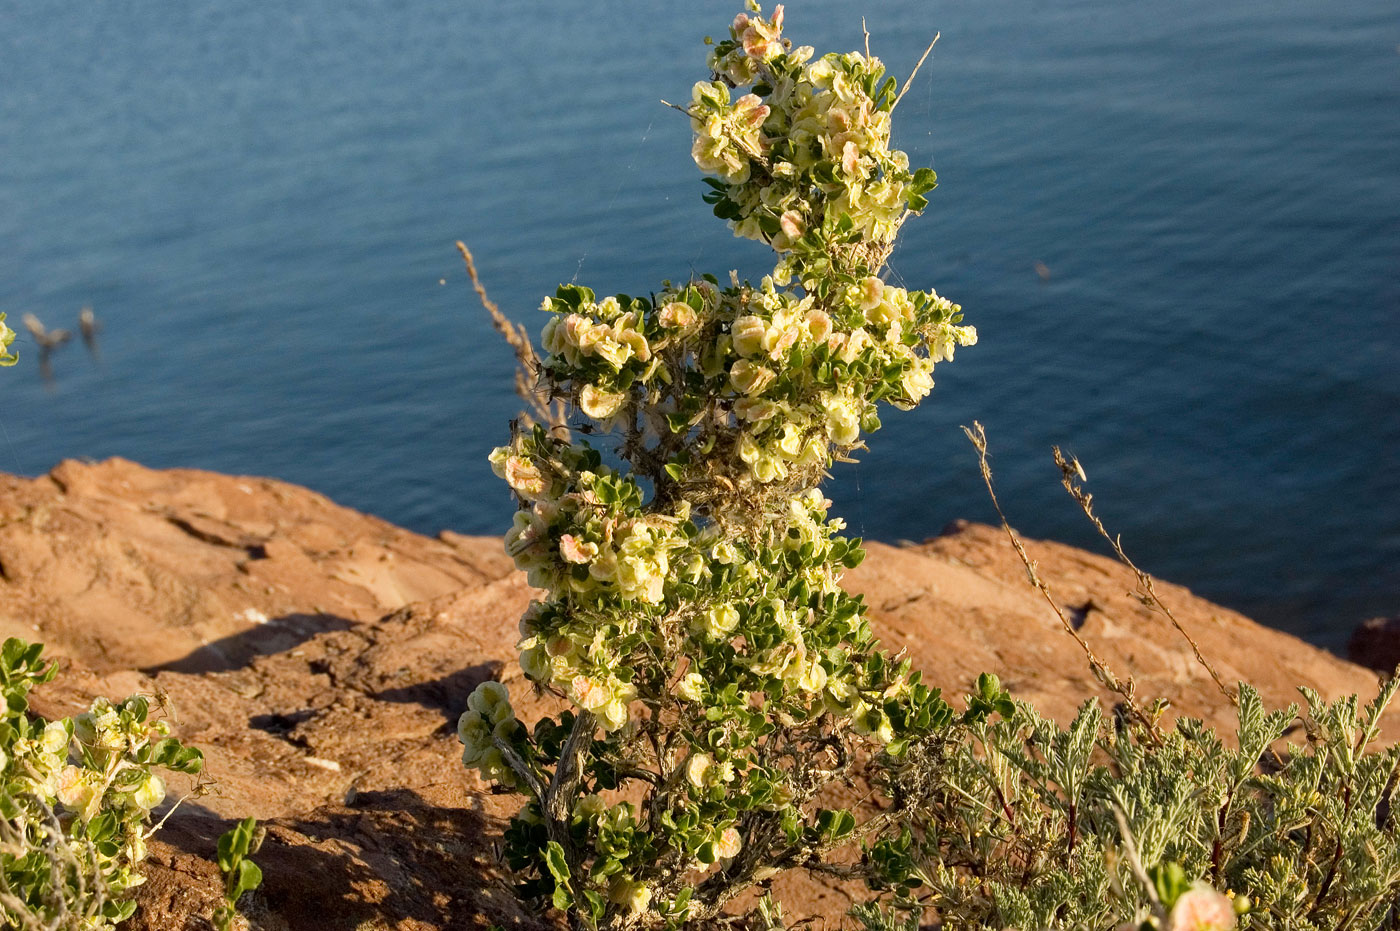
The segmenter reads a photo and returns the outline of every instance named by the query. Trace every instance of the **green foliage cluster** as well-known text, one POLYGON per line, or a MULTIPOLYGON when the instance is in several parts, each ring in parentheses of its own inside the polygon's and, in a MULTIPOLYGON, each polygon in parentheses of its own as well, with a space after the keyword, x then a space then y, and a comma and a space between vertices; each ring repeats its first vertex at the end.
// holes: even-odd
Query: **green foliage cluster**
MULTIPOLYGON (((1240 685, 1237 731, 1229 744, 1197 720, 1183 719, 1165 733, 1129 720, 1109 720, 1091 700, 1065 728, 1018 701, 1007 716, 960 723, 907 755, 903 764, 919 771, 917 831, 894 845, 870 850, 895 901, 914 910, 932 908, 946 928, 1107 929, 1148 924, 1175 929, 1230 927, 1222 910, 1216 923, 1189 923, 1181 908, 1202 908, 1207 885, 1231 897, 1242 928, 1317 931, 1400 928, 1400 815, 1392 811, 1400 768, 1400 748, 1374 749, 1380 718, 1398 686, 1394 678, 1364 710, 1353 695, 1329 704, 1305 688, 1306 708, 1267 712, 1255 689, 1240 685), (1304 735, 1301 745, 1284 739, 1295 725, 1304 735)), ((892 928, 901 922, 897 916, 866 908, 860 915, 873 928, 892 928)))
POLYGON ((159 770, 196 774, 202 768, 202 754, 169 736, 165 722, 150 719, 148 699, 137 695, 117 704, 98 698, 87 713, 46 723, 29 712, 27 695, 35 685, 51 680, 57 668, 41 659, 42 646, 11 638, 0 649, 0 888, 0 925, 25 931, 109 928, 130 916, 136 906, 130 892, 143 881, 137 869, 145 856, 151 810, 166 797, 159 770))
POLYGON ((237 905, 243 895, 258 888, 262 881, 262 870, 250 858, 260 847, 264 833, 258 826, 255 818, 250 817, 244 819, 219 838, 216 859, 225 880, 223 904, 216 909, 213 918, 215 927, 220 931, 231 931, 235 928, 238 911, 237 905))

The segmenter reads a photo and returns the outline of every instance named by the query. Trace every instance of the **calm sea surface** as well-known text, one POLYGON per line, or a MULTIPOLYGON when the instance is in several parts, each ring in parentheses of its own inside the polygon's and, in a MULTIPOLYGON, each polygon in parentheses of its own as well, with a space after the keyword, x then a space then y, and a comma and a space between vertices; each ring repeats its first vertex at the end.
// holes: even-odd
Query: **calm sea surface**
MULTIPOLYGON (((511 360, 467 288, 452 241, 470 243, 494 298, 535 329, 539 298, 562 280, 637 294, 694 270, 761 275, 769 258, 761 246, 733 239, 702 203, 685 120, 657 99, 682 100, 703 69, 702 36, 722 31, 739 3, 416 3, 364 0, 67 3, 0 0, 0 310, 71 328, 85 303, 104 321, 98 362, 75 341, 56 354, 47 386, 26 333, 20 367, 0 375, 0 468, 37 475, 64 457, 126 456, 148 464, 281 476, 423 532, 500 533, 511 506, 484 461, 517 406, 509 391, 511 360)), ((788 35, 821 51, 857 48, 864 12, 876 54, 903 76, 935 30, 943 37, 896 114, 896 142, 941 176, 928 213, 907 227, 892 275, 959 300, 983 341, 938 370, 936 391, 919 411, 887 418, 862 464, 840 468, 832 494, 855 531, 877 539, 924 539, 955 517, 991 517, 961 423, 986 423, 1003 501, 1024 533, 1092 544, 1088 526, 1059 488, 1048 447, 1060 442, 1084 461, 1101 513, 1144 567, 1319 643, 1336 647, 1364 616, 1400 612, 1400 5, 1393 0, 1125 3, 1120 0, 791 2, 788 35)))

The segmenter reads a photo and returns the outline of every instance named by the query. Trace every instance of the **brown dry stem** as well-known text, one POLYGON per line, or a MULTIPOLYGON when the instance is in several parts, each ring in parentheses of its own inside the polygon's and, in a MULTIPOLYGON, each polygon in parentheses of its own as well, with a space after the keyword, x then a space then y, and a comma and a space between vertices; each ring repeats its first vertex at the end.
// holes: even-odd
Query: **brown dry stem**
POLYGON ((1129 715, 1145 727, 1155 744, 1161 737, 1156 720, 1139 706, 1135 698, 1135 686, 1130 676, 1126 681, 1119 678, 1093 650, 1076 629, 1037 571, 1036 564, 1028 555, 1018 535, 1010 525, 994 490, 991 470, 988 462, 985 429, 975 420, 972 428, 962 427, 964 432, 978 453, 981 474, 1002 526, 1027 571, 1030 583, 1039 591, 1054 611, 1064 629, 1076 642, 1084 653, 1095 676, 1102 684, 1120 696, 1129 715))
POLYGON ((1059 446, 1053 446, 1054 463, 1060 468, 1062 485, 1075 500, 1098 532, 1111 546, 1118 560, 1133 572, 1138 582, 1137 598, 1145 605, 1162 613, 1189 644, 1198 663, 1205 668, 1220 691, 1232 705, 1238 706, 1238 697, 1235 691, 1227 686, 1211 663, 1204 657, 1197 642, 1186 630, 1170 609, 1156 594, 1152 577, 1137 566, 1125 553, 1119 536, 1111 534, 1092 509, 1092 494, 1085 492, 1080 482, 1086 481, 1084 471, 1077 458, 1064 456, 1059 446))
POLYGON ((941 32, 938 32, 928 45, 903 85, 890 108, 891 114, 912 84, 915 77, 941 36, 941 32))
POLYGON ((472 253, 463 241, 457 241, 456 246, 464 260, 469 277, 481 303, 491 317, 493 326, 513 349, 518 363, 515 379, 516 392, 550 429, 552 434, 567 439, 568 432, 565 408, 562 401, 552 399, 540 386, 541 362, 531 343, 525 327, 512 322, 489 297, 479 278, 472 253))

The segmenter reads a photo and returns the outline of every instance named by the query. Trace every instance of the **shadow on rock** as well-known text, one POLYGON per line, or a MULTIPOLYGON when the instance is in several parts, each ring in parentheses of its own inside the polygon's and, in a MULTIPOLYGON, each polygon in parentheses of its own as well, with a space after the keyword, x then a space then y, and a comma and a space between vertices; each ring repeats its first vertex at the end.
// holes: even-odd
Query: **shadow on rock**
POLYGON ((524 930, 542 927, 522 912, 496 867, 488 838, 499 835, 499 826, 474 810, 431 807, 411 790, 362 793, 353 807, 322 810, 303 820, 273 824, 258 858, 266 875, 264 895, 268 909, 293 928, 326 927, 329 919, 336 927, 383 927, 423 929, 485 929, 492 924, 524 930))
MULTIPOLYGON (((407 931, 484 931, 493 925, 512 931, 544 931, 552 926, 524 913, 495 862, 491 842, 500 836, 500 824, 473 809, 436 807, 409 790, 360 793, 352 806, 323 808, 302 818, 268 821, 265 841, 253 859, 263 868, 264 886, 244 904, 254 929, 362 928, 407 931)), ((147 869, 149 880, 140 893, 141 908, 131 925, 132 931, 181 931, 207 927, 206 918, 217 904, 219 873, 213 861, 217 837, 234 822, 200 816, 181 819, 177 816, 154 844, 147 869)))
POLYGON ((450 726, 455 728, 458 717, 466 710, 468 696, 483 682, 496 678, 502 664, 495 661, 487 661, 459 670, 442 677, 400 687, 383 690, 372 695, 376 700, 394 703, 409 703, 443 712, 450 726))
POLYGON ((245 631, 221 638, 204 645, 182 658, 168 663, 142 669, 148 676, 164 671, 193 674, 228 671, 244 667, 255 657, 288 651, 325 632, 349 630, 357 625, 357 621, 326 613, 314 614, 294 613, 271 619, 245 631))

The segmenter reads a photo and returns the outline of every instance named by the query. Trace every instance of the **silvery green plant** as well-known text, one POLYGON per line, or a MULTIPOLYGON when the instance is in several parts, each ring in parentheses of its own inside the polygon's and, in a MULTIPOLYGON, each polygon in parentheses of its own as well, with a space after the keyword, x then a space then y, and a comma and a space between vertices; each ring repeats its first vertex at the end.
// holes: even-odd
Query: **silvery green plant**
POLYGON ((116 704, 99 697, 83 715, 46 722, 29 712, 27 695, 34 686, 51 680, 57 667, 42 660, 42 646, 11 638, 0 649, 0 840, 0 926, 28 931, 71 931, 110 928, 129 917, 136 907, 131 893, 143 880, 138 868, 145 855, 152 811, 167 794, 159 770, 195 774, 202 768, 202 754, 169 736, 166 723, 150 718, 147 698, 136 696, 116 704))
POLYGON ((1400 926, 1400 815, 1395 810, 1400 747, 1377 747, 1380 721, 1400 681, 1393 678, 1364 709, 1354 695, 1331 703, 1303 688, 1306 707, 1268 712, 1256 691, 1242 683, 1238 693, 1238 728, 1228 742, 1196 720, 1181 718, 1171 730, 1159 731, 1127 717, 1111 720, 1090 700, 1067 727, 1060 727, 1018 701, 1008 715, 960 721, 912 750, 901 763, 917 775, 906 781, 919 828, 896 845, 902 862, 889 878, 895 909, 866 906, 856 913, 870 931, 892 931, 931 909, 945 928, 1105 931, 1157 928, 1171 931, 1395 929, 1400 926), (1297 728, 1301 744, 1286 740, 1297 728))
MULTIPOLYGON (((889 145, 898 86, 878 60, 859 53, 816 55, 782 37, 782 7, 766 18, 754 7, 738 16, 708 58, 713 77, 695 84, 687 112, 694 132, 693 160, 708 174, 706 200, 738 235, 765 242, 778 254, 772 273, 757 283, 708 276, 667 283, 648 297, 598 297, 588 288, 566 284, 544 302, 543 360, 517 347, 541 395, 573 412, 573 425, 599 442, 577 442, 568 422, 520 426, 490 459, 520 503, 506 548, 545 595, 520 621, 520 664, 534 685, 567 699, 572 708, 529 729, 517 719, 504 685, 486 682, 472 695, 458 727, 466 764, 527 800, 505 835, 504 855, 526 900, 562 911, 574 927, 672 926, 712 919, 742 892, 794 867, 826 872, 837 847, 873 846, 908 829, 906 808, 898 801, 878 814, 824 804, 827 790, 883 770, 893 786, 903 758, 954 720, 954 711, 915 672, 877 647, 861 600, 840 588, 841 573, 864 558, 859 539, 847 539, 819 487, 833 461, 847 458, 879 424, 878 407, 911 408, 930 392, 933 367, 976 338, 957 305, 930 291, 910 291, 887 283, 881 275, 903 220, 923 209, 935 177, 889 145)), ((851 876, 877 875, 874 862, 848 868, 851 876)))

